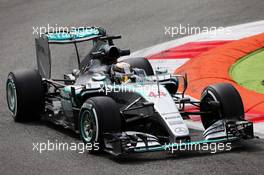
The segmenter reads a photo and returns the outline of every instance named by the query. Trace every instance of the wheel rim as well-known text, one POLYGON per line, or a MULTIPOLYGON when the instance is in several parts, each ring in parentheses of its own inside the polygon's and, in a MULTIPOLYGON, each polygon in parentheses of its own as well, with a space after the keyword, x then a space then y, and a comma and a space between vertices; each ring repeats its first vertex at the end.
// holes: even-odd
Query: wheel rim
POLYGON ((91 142, 95 141, 95 138, 97 131, 96 123, 92 114, 87 110, 85 110, 82 115, 81 120, 81 134, 83 139, 87 142, 91 142))
MULTIPOLYGON (((221 111, 219 110, 217 111, 215 111, 209 114, 206 114, 201 117, 203 125, 205 126, 205 130, 207 128, 215 122, 220 118, 221 118, 221 111)), ((211 109, 209 105, 208 106, 209 102, 216 101, 214 102, 219 102, 215 96, 214 93, 209 90, 207 90, 205 95, 203 96, 201 106, 201 111, 209 111, 211 109)))
POLYGON ((12 81, 8 80, 7 87, 7 101, 9 109, 10 109, 14 116, 15 114, 16 116, 17 102, 17 98, 16 89, 14 83, 12 81))

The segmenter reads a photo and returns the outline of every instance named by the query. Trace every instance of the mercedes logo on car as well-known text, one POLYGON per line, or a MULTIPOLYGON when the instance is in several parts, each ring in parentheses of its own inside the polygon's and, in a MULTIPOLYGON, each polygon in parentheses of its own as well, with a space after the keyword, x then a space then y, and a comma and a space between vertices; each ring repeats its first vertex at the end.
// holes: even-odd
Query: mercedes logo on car
POLYGON ((178 134, 185 134, 187 132, 185 128, 183 127, 177 127, 176 129, 175 127, 175 132, 178 134))

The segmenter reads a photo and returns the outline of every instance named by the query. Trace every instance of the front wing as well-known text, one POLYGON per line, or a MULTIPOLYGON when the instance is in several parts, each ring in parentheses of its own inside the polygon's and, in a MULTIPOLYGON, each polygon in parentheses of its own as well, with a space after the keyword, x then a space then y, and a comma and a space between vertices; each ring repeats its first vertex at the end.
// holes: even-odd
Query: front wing
POLYGON ((168 151, 175 150, 174 147, 181 151, 183 146, 184 148, 202 144, 225 143, 243 140, 252 139, 254 138, 253 129, 253 123, 248 121, 239 121, 223 120, 219 120, 206 130, 204 132, 204 139, 195 141, 189 140, 180 140, 174 143, 165 143, 161 144, 160 139, 157 137, 152 135, 139 132, 131 132, 133 131, 118 133, 105 133, 104 135, 105 151, 110 153, 116 156, 124 154, 133 153, 153 152, 164 151, 168 151))

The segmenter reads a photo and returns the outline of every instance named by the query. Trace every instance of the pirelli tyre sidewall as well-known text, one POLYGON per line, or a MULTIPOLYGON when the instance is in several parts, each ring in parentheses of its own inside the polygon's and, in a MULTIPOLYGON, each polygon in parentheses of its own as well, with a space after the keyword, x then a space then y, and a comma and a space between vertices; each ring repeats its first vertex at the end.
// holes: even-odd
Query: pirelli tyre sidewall
POLYGON ((243 119, 244 117, 244 108, 242 100, 240 95, 236 89, 230 84, 226 83, 218 83, 220 84, 211 85, 205 88, 202 93, 201 98, 200 111, 205 112, 212 111, 212 107, 207 103, 211 101, 219 102, 219 109, 215 110, 212 112, 208 114, 202 114, 201 117, 202 122, 205 129, 209 127, 215 122, 221 119, 232 119, 236 120, 243 119))
POLYGON ((83 103, 79 116, 79 130, 80 136, 82 140, 85 144, 89 144, 93 146, 93 149, 89 151, 91 152, 89 153, 95 153, 102 152, 104 149, 103 134, 107 132, 121 132, 121 122, 120 113, 116 103, 112 98, 105 96, 100 96, 98 97, 92 97, 88 99, 83 103))
POLYGON ((44 94, 42 82, 42 79, 37 70, 20 70, 16 71, 10 72, 7 78, 6 85, 6 94, 7 104, 10 111, 15 121, 20 122, 28 121, 32 120, 39 119, 41 114, 44 110, 44 94))

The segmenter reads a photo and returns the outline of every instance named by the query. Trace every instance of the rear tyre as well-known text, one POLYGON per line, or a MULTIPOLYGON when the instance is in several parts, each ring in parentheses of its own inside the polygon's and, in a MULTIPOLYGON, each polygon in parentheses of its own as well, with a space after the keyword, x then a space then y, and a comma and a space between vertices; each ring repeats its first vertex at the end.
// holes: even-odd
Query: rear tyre
POLYGON ((90 144, 88 145, 93 147, 92 148, 89 153, 95 153, 102 152, 104 147, 103 138, 103 133, 110 132, 121 132, 121 119, 119 111, 116 103, 113 99, 109 97, 102 96, 100 97, 92 97, 87 100, 86 100, 81 109, 81 111, 79 117, 79 128, 80 136, 82 140, 85 144, 90 144))
POLYGON ((210 113, 201 115, 201 119, 204 127, 206 129, 212 125, 212 124, 221 119, 232 119, 236 120, 243 119, 244 117, 244 108, 242 100, 240 95, 236 89, 230 84, 226 83, 223 83, 219 84, 211 85, 204 89, 201 96, 201 100, 200 111, 203 112, 212 112, 210 113), (212 106, 212 102, 218 102, 219 106, 216 108, 212 106))
POLYGON ((137 68, 145 70, 145 71, 148 76, 153 75, 154 75, 154 72, 152 67, 148 60, 143 57, 139 57, 135 58, 132 58, 124 60, 122 61, 128 63, 133 68, 137 68))
POLYGON ((19 122, 28 121, 36 119, 39 119, 41 114, 44 110, 44 92, 42 83, 42 79, 38 71, 34 70, 17 70, 19 71, 10 72, 7 79, 6 86, 6 94, 8 107, 11 112, 13 117, 15 121, 19 122))

